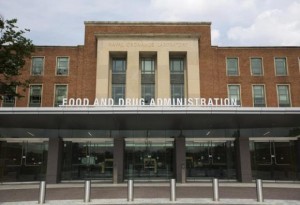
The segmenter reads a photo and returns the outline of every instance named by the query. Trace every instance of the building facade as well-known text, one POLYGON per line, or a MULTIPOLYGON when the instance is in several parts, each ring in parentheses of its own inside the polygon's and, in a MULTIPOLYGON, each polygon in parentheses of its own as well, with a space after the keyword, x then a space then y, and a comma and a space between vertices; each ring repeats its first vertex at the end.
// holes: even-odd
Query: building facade
POLYGON ((82 46, 37 46, 31 58, 27 60, 20 78, 30 79, 30 84, 27 90, 15 87, 25 97, 17 99, 4 95, 0 110, 0 183, 46 180, 50 183, 55 183, 88 179, 121 183, 129 179, 144 181, 163 181, 173 178, 182 183, 196 181, 209 180, 213 177, 228 181, 250 182, 258 178, 273 181, 300 181, 300 47, 220 47, 211 45, 211 28, 209 22, 85 22, 85 40, 82 46))

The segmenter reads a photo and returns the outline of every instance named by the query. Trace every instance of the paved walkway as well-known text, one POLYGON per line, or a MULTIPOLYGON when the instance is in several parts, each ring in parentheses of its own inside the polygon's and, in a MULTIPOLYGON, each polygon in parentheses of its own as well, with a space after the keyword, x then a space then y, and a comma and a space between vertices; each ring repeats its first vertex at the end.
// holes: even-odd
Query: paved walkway
MULTIPOLYGON (((220 202, 212 202, 212 188, 210 183, 195 183, 177 184, 176 191, 177 200, 171 203, 169 199, 170 194, 169 183, 157 183, 143 184, 135 183, 134 192, 134 202, 127 202, 127 184, 102 184, 92 183, 91 194, 91 201, 89 204, 173 204, 199 204, 203 205, 210 204, 240 204, 293 205, 300 205, 300 184, 264 183, 264 187, 263 192, 265 200, 263 203, 256 202, 256 191, 254 182, 250 184, 232 183, 220 183, 220 202)), ((0 187, 0 205, 26 205, 37 204, 39 191, 39 184, 2 184, 0 187)), ((83 204, 84 192, 83 183, 70 183, 66 184, 47 185, 46 204, 61 204, 65 205, 78 204, 83 204)))

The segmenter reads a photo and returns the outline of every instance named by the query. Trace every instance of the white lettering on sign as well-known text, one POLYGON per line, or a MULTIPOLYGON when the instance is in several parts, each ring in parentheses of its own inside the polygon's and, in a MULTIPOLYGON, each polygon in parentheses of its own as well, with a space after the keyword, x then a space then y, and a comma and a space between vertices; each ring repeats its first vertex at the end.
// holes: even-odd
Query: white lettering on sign
POLYGON ((179 99, 171 98, 159 98, 150 100, 149 104, 145 104, 145 99, 141 98, 124 98, 126 99, 120 98, 117 103, 111 98, 95 98, 92 104, 88 98, 63 98, 62 105, 59 106, 69 106, 73 107, 86 106, 91 106, 95 107, 100 106, 205 106, 209 107, 216 106, 222 106, 220 107, 229 106, 239 106, 237 103, 237 99, 225 98, 177 98, 179 99))

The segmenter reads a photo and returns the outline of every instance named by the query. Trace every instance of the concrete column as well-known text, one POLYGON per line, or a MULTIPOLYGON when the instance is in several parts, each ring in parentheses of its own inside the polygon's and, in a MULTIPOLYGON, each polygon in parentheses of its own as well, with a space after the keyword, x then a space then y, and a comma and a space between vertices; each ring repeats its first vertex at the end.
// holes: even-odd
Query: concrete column
POLYGON ((127 54, 127 61, 126 80, 126 92, 125 94, 126 98, 140 98, 141 94, 140 89, 141 86, 140 83, 139 60, 139 51, 129 51, 127 54))
POLYGON ((124 138, 114 138, 114 149, 113 151, 114 155, 113 175, 113 183, 122 183, 124 179, 123 171, 124 169, 124 156, 125 146, 125 142, 124 138))
POLYGON ((185 138, 183 137, 177 137, 179 138, 175 138, 175 160, 174 160, 176 164, 175 167, 175 173, 176 181, 179 183, 185 183, 186 181, 186 153, 185 142, 185 138))
POLYGON ((59 137, 51 137, 53 138, 49 138, 48 147, 48 154, 47 165, 46 182, 50 184, 54 184, 59 182, 60 181, 61 167, 62 159, 63 143, 62 139, 59 137))
POLYGON ((238 180, 241 182, 243 182, 247 183, 252 181, 251 159, 250 152, 249 141, 249 137, 245 137, 239 136, 238 137, 236 140, 236 163, 238 180))
POLYGON ((170 87, 170 81, 169 56, 169 52, 165 50, 161 50, 163 51, 158 51, 157 56, 157 75, 156 73, 157 80, 157 84, 156 88, 157 98, 170 98, 171 94, 170 87))

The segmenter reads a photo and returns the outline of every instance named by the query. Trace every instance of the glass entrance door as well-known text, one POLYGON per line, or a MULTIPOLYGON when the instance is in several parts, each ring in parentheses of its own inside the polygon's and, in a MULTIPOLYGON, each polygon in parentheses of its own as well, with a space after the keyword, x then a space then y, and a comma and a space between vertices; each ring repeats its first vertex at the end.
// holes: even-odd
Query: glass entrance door
POLYGON ((235 156, 234 145, 233 141, 202 141, 186 140, 186 160, 187 176, 187 180, 192 180, 213 178, 226 179, 236 179, 235 156))
POLYGON ((125 179, 150 180, 157 180, 161 179, 165 180, 173 177, 173 155, 174 157, 173 139, 164 140, 158 139, 126 139, 125 156, 124 173, 125 171, 125 179))
POLYGON ((252 169, 252 174, 254 179, 275 180, 296 180, 296 169, 295 150, 295 146, 294 141, 252 141, 250 144, 251 151, 252 169))
POLYGON ((86 142, 66 141, 64 143, 62 176, 62 180, 76 180, 91 179, 112 180, 113 168, 113 141, 101 139, 102 140, 95 140, 86 142))
POLYGON ((48 142, 17 141, 12 142, 8 141, 2 141, 1 145, 0 158, 0 181, 5 182, 11 182, 34 181, 38 181, 45 179, 46 168, 47 166, 47 162, 48 142))

